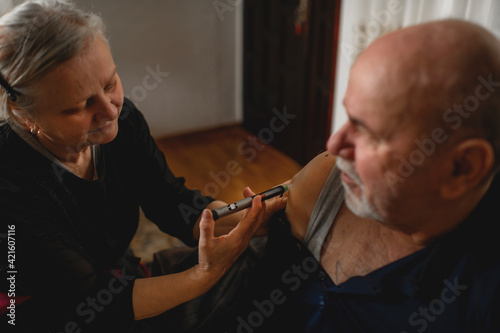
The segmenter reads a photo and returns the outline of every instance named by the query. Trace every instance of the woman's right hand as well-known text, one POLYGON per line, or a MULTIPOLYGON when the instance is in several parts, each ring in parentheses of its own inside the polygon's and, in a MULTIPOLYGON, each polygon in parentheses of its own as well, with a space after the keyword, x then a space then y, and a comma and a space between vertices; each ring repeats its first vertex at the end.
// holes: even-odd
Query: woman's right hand
POLYGON ((253 198, 251 208, 248 209, 243 219, 238 223, 236 227, 227 234, 216 237, 214 236, 215 222, 209 209, 205 209, 202 214, 200 222, 200 236, 198 245, 199 257, 198 271, 204 277, 208 276, 214 279, 214 283, 220 279, 229 269, 239 256, 244 252, 253 236, 263 223, 266 207, 266 203, 261 201, 261 196, 259 195, 253 198))

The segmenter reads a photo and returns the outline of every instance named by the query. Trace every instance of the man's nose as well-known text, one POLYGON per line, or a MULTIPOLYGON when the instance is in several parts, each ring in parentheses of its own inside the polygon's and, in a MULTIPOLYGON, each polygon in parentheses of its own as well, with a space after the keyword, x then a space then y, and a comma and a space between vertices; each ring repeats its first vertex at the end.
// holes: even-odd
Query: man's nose
POLYGON ((354 156, 354 145, 351 138, 351 124, 348 122, 345 124, 328 139, 326 147, 329 152, 335 155, 343 157, 343 158, 352 160, 354 156))

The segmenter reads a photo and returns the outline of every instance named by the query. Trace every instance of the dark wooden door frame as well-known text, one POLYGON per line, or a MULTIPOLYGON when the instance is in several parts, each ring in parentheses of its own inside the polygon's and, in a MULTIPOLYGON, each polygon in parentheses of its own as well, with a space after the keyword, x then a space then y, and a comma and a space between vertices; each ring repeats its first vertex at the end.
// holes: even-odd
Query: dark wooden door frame
POLYGON ((340 0, 309 0, 307 20, 302 26, 297 27, 294 16, 300 0, 245 0, 244 19, 244 127, 265 143, 271 144, 303 165, 324 149, 331 130, 333 101, 340 12, 340 0), (272 126, 280 131, 272 131, 272 126))

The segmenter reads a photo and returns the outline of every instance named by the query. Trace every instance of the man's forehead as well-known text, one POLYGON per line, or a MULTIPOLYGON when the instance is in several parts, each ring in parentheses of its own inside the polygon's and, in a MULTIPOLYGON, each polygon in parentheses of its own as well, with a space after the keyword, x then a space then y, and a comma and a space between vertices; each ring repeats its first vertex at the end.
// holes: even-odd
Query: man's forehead
POLYGON ((374 137, 390 140, 402 134, 417 131, 423 126, 423 119, 426 119, 423 103, 412 102, 412 97, 408 97, 408 89, 403 89, 397 85, 391 87, 387 84, 379 84, 361 87, 356 85, 349 86, 343 101, 347 115, 350 121, 359 128, 369 133, 374 137))

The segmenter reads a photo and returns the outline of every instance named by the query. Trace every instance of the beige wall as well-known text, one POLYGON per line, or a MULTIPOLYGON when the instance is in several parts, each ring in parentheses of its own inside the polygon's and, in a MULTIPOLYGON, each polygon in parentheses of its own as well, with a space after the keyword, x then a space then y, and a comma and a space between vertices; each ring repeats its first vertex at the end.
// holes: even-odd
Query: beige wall
POLYGON ((125 94, 135 102, 148 120, 152 134, 157 137, 222 125, 241 122, 240 72, 238 43, 240 38, 237 25, 241 23, 241 5, 233 1, 223 12, 209 0, 76 0, 81 7, 100 13, 107 25, 113 54, 122 80, 125 94))
MULTIPOLYGON (((241 96, 242 76, 241 56, 242 50, 242 0, 75 0, 80 7, 100 14, 106 23, 113 53, 124 88, 125 95, 134 101, 148 120, 152 134, 157 137, 242 122, 242 100, 241 96)), ((0 12, 23 1, 0 0, 0 12)))

